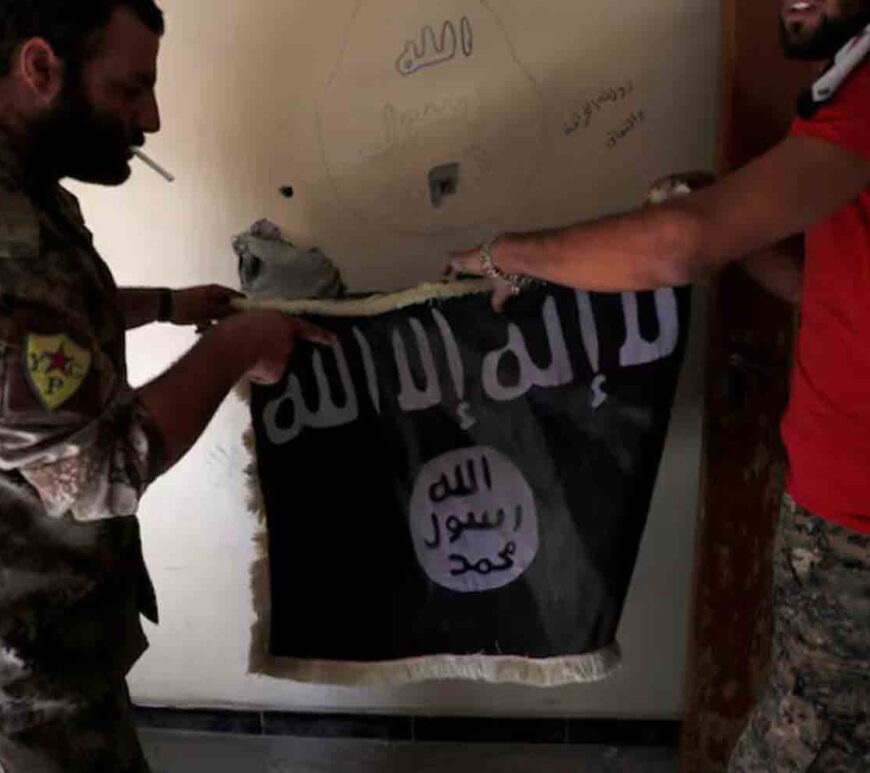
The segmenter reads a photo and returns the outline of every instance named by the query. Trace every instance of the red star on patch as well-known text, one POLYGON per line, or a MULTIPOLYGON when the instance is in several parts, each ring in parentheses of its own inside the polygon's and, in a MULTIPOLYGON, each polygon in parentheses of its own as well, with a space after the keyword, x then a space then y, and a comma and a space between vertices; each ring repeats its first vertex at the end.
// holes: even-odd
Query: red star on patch
POLYGON ((65 354, 63 344, 61 344, 57 352, 52 353, 51 356, 49 367, 46 372, 47 374, 56 371, 66 374, 66 370, 69 363, 73 361, 73 358, 69 357, 65 354))

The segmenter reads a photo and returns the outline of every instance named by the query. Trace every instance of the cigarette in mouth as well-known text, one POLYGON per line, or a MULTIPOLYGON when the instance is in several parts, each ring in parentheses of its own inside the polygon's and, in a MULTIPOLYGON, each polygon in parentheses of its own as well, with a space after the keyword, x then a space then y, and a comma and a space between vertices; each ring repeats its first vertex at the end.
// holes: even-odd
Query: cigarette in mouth
POLYGON ((142 151, 138 148, 132 146, 131 152, 143 162, 167 181, 171 183, 175 180, 174 176, 150 158, 142 151))

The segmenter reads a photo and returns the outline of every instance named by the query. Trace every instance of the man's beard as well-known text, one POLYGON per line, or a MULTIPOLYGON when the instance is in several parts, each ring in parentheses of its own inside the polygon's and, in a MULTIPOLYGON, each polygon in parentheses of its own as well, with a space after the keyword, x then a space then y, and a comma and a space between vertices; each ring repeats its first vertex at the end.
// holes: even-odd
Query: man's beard
MULTIPOLYGON (((824 61, 832 59, 850 40, 862 32, 870 22, 870 7, 861 7, 863 9, 841 17, 824 16, 817 30, 810 36, 805 38, 800 35, 792 34, 787 23, 781 17, 780 22, 780 37, 783 50, 787 58, 792 59, 812 61, 824 61)), ((861 6, 869 5, 865 0, 861 6)))
POLYGON ((106 185, 119 185, 126 181, 131 173, 128 154, 131 144, 141 145, 145 137, 129 137, 120 121, 95 110, 75 77, 68 77, 54 109, 40 119, 34 127, 34 159, 48 175, 57 179, 68 177, 85 182, 106 185))

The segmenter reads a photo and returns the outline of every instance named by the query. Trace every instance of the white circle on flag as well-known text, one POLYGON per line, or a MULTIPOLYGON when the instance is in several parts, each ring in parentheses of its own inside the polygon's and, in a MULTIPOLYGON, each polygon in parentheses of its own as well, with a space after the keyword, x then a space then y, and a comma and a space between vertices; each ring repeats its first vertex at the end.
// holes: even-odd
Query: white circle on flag
POLYGON ((410 528, 417 558, 428 577, 442 587, 462 593, 484 592, 507 586, 523 575, 536 557, 539 547, 538 515, 532 490, 516 465, 502 453, 487 447, 474 447, 449 452, 427 463, 418 475, 410 503, 410 528))

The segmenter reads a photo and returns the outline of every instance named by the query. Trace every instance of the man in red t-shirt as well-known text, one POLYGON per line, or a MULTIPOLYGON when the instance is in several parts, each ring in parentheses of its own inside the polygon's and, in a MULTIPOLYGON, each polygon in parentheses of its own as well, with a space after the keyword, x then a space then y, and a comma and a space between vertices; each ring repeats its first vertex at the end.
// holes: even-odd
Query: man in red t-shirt
POLYGON ((493 278, 497 309, 531 277, 596 291, 632 291, 689 283, 731 262, 743 260, 752 274, 775 293, 802 304, 802 323, 793 376, 791 402, 782 427, 791 466, 775 554, 775 620, 774 661, 770 683, 733 755, 731 773, 786 771, 870 771, 870 0, 786 0, 782 12, 782 39, 787 55, 827 64, 818 82, 801 98, 798 117, 788 137, 767 154, 716 184, 656 208, 546 232, 505 235, 478 250, 460 254, 450 263, 452 272, 481 274, 493 278), (775 245, 804 232, 807 256, 802 268, 775 245))

